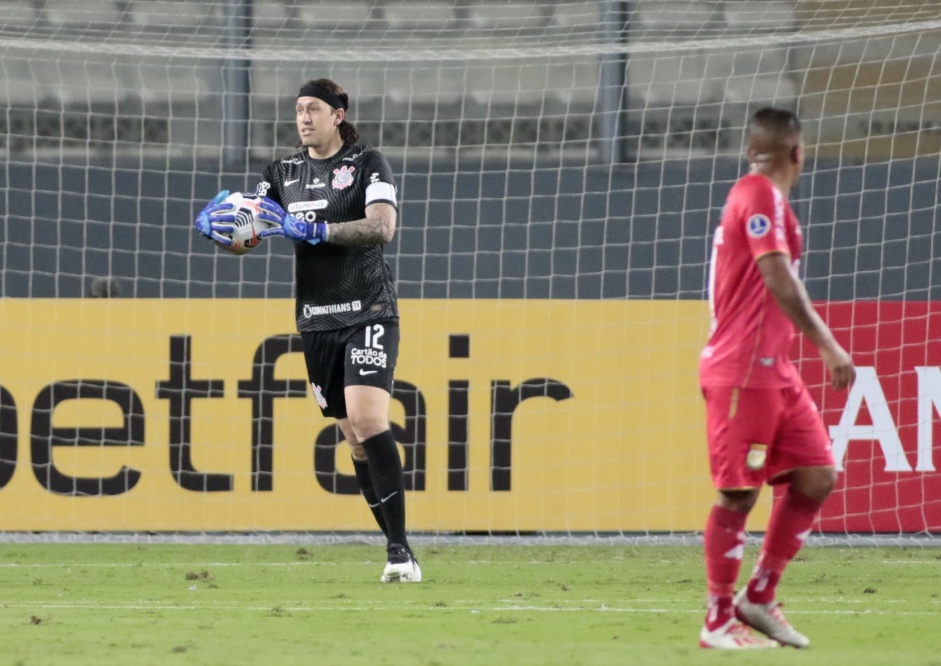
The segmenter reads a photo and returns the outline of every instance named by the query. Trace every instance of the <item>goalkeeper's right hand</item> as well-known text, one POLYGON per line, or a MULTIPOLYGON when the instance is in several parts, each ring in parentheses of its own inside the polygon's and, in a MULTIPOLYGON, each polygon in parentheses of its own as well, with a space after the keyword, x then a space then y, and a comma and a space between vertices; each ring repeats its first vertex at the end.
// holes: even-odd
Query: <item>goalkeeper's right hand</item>
POLYGON ((222 190, 206 205, 196 218, 194 224, 198 233, 203 236, 222 244, 227 245, 231 243, 230 238, 219 233, 221 231, 232 231, 230 226, 220 229, 218 223, 213 220, 213 214, 230 211, 234 206, 230 203, 221 203, 229 194, 229 190, 222 190))

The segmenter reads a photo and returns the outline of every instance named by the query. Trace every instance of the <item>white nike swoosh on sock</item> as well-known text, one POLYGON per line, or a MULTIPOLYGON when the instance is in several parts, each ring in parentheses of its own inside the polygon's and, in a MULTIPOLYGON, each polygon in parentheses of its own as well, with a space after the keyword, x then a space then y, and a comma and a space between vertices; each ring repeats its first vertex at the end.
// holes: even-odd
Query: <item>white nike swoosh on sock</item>
POLYGON ((380 501, 381 503, 385 503, 386 501, 390 499, 397 494, 398 494, 398 491, 394 491, 394 492, 385 497, 381 498, 380 501))

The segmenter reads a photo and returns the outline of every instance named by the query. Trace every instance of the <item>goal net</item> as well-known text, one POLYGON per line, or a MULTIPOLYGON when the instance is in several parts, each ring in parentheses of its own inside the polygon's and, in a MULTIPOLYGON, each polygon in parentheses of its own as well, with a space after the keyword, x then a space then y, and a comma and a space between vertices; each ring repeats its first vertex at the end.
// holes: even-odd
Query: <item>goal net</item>
MULTIPOLYGON (((929 0, 451 0, 211 0, 0 0, 0 96, 4 159, 0 265, 0 530, 8 532, 366 532, 375 528, 358 492, 346 446, 310 396, 293 320, 293 261, 290 243, 274 238, 243 257, 229 256, 193 233, 192 218, 218 190, 251 191, 267 162, 295 152, 294 98, 303 81, 329 76, 351 94, 350 118, 366 144, 379 148, 393 165, 400 201, 399 229, 387 252, 401 298, 403 338, 391 419, 405 461, 410 529, 431 534, 682 536, 699 532, 712 499, 695 365, 707 333, 706 280, 711 236, 729 187, 742 172, 741 139, 749 113, 768 104, 796 110, 804 123, 809 162, 790 200, 805 229, 804 279, 821 312, 859 367, 859 380, 849 392, 831 392, 813 348, 794 349, 833 438, 843 472, 816 528, 823 535, 906 538, 941 532, 936 446, 941 408, 941 227, 937 219, 941 157, 941 6, 929 0)), ((752 518, 760 530, 773 500, 769 491, 752 518)))

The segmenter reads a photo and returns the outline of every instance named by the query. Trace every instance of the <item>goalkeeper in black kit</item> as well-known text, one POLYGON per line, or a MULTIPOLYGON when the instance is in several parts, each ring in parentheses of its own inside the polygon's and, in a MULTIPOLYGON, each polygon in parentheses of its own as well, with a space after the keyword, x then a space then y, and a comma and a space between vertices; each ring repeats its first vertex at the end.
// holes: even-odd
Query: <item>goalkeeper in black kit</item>
MULTIPOLYGON (((268 164, 255 193, 263 198, 259 217, 271 225, 259 237, 282 236, 294 241, 295 259, 296 322, 303 341, 304 354, 313 394, 324 416, 334 417, 350 446, 356 477, 372 513, 387 539, 388 560, 380 581, 421 582, 421 569, 410 548, 406 533, 404 479, 401 459, 390 428, 389 409, 399 343, 399 314, 392 274, 384 258, 383 245, 393 240, 397 219, 396 191, 389 164, 379 151, 359 144, 357 131, 345 118, 349 103, 347 92, 328 78, 305 82, 296 98, 296 122, 302 148, 299 152, 268 164)), ((232 205, 221 202, 227 193, 221 193, 197 216, 196 227, 202 235, 217 240, 233 223, 232 205)))

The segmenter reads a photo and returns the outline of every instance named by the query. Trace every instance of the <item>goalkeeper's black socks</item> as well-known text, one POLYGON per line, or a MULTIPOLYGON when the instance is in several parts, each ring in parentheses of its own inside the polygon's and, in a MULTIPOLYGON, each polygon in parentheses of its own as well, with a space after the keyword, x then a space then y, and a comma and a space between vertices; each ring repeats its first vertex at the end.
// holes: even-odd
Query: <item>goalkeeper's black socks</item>
POLYGON ((376 521, 383 533, 387 535, 387 528, 380 503, 373 486, 368 463, 366 459, 360 460, 352 458, 355 474, 359 484, 362 494, 366 501, 376 521))
POLYGON ((374 492, 379 501, 386 528, 385 532, 389 543, 398 544, 408 547, 405 525, 405 496, 403 467, 396 443, 390 429, 361 442, 367 454, 368 466, 374 492))

